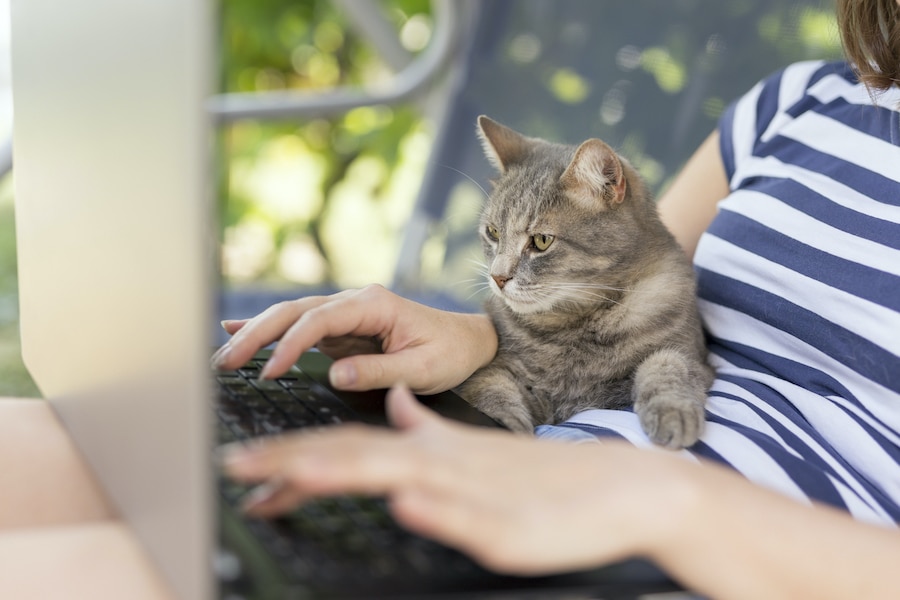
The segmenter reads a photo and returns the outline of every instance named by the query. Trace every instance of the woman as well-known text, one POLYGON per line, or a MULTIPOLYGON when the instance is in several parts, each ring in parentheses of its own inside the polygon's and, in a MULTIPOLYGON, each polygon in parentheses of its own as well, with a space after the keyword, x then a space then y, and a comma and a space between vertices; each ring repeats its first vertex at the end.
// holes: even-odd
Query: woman
MULTIPOLYGON (((662 217, 697 265, 700 303, 718 376, 709 396, 707 431, 699 443, 681 455, 645 449, 633 414, 591 410, 559 426, 538 428, 541 437, 605 442, 577 444, 520 438, 446 423, 414 402, 404 387, 394 387, 387 402, 396 431, 345 428, 314 437, 298 436, 229 452, 225 466, 234 477, 247 481, 280 481, 257 494, 247 509, 262 516, 278 513, 313 495, 353 492, 387 495, 397 519, 411 529, 466 551, 489 567, 510 573, 535 574, 585 567, 630 556, 647 556, 692 590, 715 597, 897 597, 900 584, 894 572, 900 556, 900 290, 900 0, 840 0, 838 14, 846 51, 855 68, 815 62, 795 64, 761 83, 730 108, 660 202, 662 217)), ((335 363, 330 374, 336 388, 362 389, 395 385, 401 377, 416 391, 431 392, 455 386, 494 356, 497 335, 484 316, 451 314, 421 307, 373 286, 363 290, 281 304, 250 320, 224 324, 234 338, 214 357, 221 367, 236 368, 260 347, 280 338, 265 374, 282 373, 302 351, 318 343, 342 357, 348 340, 374 336, 382 341, 383 354, 352 354, 335 363)))

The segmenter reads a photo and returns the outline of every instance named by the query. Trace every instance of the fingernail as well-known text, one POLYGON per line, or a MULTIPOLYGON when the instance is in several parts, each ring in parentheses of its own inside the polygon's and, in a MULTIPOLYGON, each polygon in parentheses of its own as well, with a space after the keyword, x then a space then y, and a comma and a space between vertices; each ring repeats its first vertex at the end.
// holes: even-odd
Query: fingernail
POLYGON ((264 503, 271 499, 280 491, 283 486, 283 481, 280 479, 273 479, 257 486, 247 494, 241 502, 242 510, 249 512, 259 505, 264 503))
POLYGON ((228 319, 220 321, 220 325, 223 329, 227 329, 227 325, 228 325, 234 322, 233 320, 229 320, 228 319))
POLYGON ((348 388, 356 383, 358 374, 355 367, 351 364, 334 363, 329 371, 329 379, 332 386, 336 388, 348 388))
POLYGON ((212 369, 220 369, 223 365, 227 359, 231 351, 231 347, 230 343, 226 343, 211 357, 210 362, 212 369))
POLYGON ((270 379, 274 370, 272 363, 271 357, 264 365, 258 374, 258 378, 263 380, 270 379))
POLYGON ((259 454, 257 445, 240 442, 236 442, 220 446, 216 450, 215 455, 224 469, 228 470, 239 469, 254 461, 259 454))

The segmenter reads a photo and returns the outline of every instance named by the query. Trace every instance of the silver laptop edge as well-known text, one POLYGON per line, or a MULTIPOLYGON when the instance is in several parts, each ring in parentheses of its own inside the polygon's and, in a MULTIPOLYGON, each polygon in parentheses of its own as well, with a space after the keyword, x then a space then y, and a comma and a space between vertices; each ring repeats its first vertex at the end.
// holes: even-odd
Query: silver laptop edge
POLYGON ((122 516, 132 525, 156 564, 180 598, 199 599, 213 596, 208 561, 212 524, 206 371, 212 259, 210 130, 204 107, 212 82, 212 8, 206 0, 78 0, 12 0, 12 45, 16 210, 23 357, 33 377, 56 410, 122 516))

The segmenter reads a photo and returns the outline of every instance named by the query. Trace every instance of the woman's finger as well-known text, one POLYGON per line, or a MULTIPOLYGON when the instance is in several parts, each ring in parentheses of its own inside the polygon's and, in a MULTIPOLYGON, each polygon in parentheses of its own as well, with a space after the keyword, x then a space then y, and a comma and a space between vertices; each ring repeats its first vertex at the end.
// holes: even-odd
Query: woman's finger
POLYGON ((280 478, 275 478, 257 486, 245 497, 242 503, 242 509, 250 516, 266 518, 275 517, 292 509, 302 502, 304 496, 295 487, 288 485, 280 478))
POLYGON ((290 324, 273 351, 263 372, 265 377, 273 377, 288 370, 302 353, 324 339, 348 336, 386 338, 397 321, 393 304, 398 298, 379 286, 369 286, 353 293, 338 294, 305 311, 290 324))
POLYGON ((332 300, 328 297, 308 297, 297 300, 282 302, 271 306, 255 317, 246 322, 236 330, 234 336, 212 356, 211 362, 214 368, 229 369, 237 368, 245 364, 262 348, 279 339, 305 312, 332 300))
POLYGON ((420 474, 421 467, 417 457, 403 437, 390 430, 364 426, 341 426, 317 435, 300 434, 266 441, 250 446, 225 448, 222 464, 227 474, 240 482, 259 482, 275 479, 281 479, 305 495, 314 496, 354 493, 386 495, 398 487, 416 479, 420 474))
POLYGON ((435 387, 433 383, 433 377, 420 366, 421 356, 413 350, 387 354, 362 354, 342 359, 331 365, 329 372, 330 382, 335 388, 350 391, 358 391, 389 388, 400 382, 408 383, 417 393, 435 393, 442 390, 435 387))
POLYGON ((421 404, 415 397, 405 383, 401 383, 392 387, 386 395, 386 412, 390 423, 399 430, 406 430, 442 424, 445 422, 436 413, 421 404))
POLYGON ((238 320, 230 319, 221 321, 221 325, 224 330, 230 335, 234 335, 238 331, 251 320, 249 319, 240 319, 238 320))

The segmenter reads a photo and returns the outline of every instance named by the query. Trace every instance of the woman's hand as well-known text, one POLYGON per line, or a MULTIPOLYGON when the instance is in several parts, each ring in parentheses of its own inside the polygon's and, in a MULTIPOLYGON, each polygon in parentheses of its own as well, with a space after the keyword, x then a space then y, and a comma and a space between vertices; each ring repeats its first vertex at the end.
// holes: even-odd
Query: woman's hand
POLYGON ((521 575, 536 575, 587 568, 633 556, 650 558, 690 590, 714 598, 898 598, 896 567, 900 562, 900 536, 896 529, 862 523, 833 508, 799 503, 753 484, 728 469, 709 463, 691 461, 663 450, 639 449, 625 443, 569 444, 524 437, 447 422, 418 404, 406 390, 392 390, 388 397, 388 413, 397 430, 342 425, 313 434, 294 434, 227 449, 223 461, 228 475, 247 483, 262 483, 244 506, 252 514, 262 517, 279 514, 310 498, 348 493, 388 497, 395 518, 408 529, 461 550, 492 570, 521 575))
POLYGON ((227 473, 245 483, 263 483, 244 507, 255 516, 273 516, 313 497, 347 493, 387 496, 396 519, 410 530, 460 549, 493 570, 519 574, 540 574, 593 566, 612 560, 643 553, 649 540, 659 543, 667 537, 666 525, 679 515, 678 472, 696 465, 659 451, 659 462, 649 461, 640 470, 632 468, 630 456, 649 454, 622 444, 566 444, 512 436, 504 432, 464 426, 444 420, 420 405, 406 389, 393 389, 388 396, 388 414, 396 430, 359 426, 341 426, 315 434, 300 434, 229 448, 224 457, 227 473), (665 494, 665 511, 657 506, 665 494))
POLYGON ((234 337, 213 356, 213 367, 232 369, 244 364, 261 348, 280 339, 262 373, 262 377, 275 377, 287 371, 303 352, 315 346, 336 360, 329 373, 332 385, 339 389, 354 390, 387 388, 402 380, 418 393, 436 393, 456 386, 493 358, 497 348, 497 336, 488 318, 482 315, 452 313, 428 307, 402 298, 377 285, 358 290, 351 290, 325 297, 312 297, 276 304, 251 320, 223 322, 226 331, 234 337))

